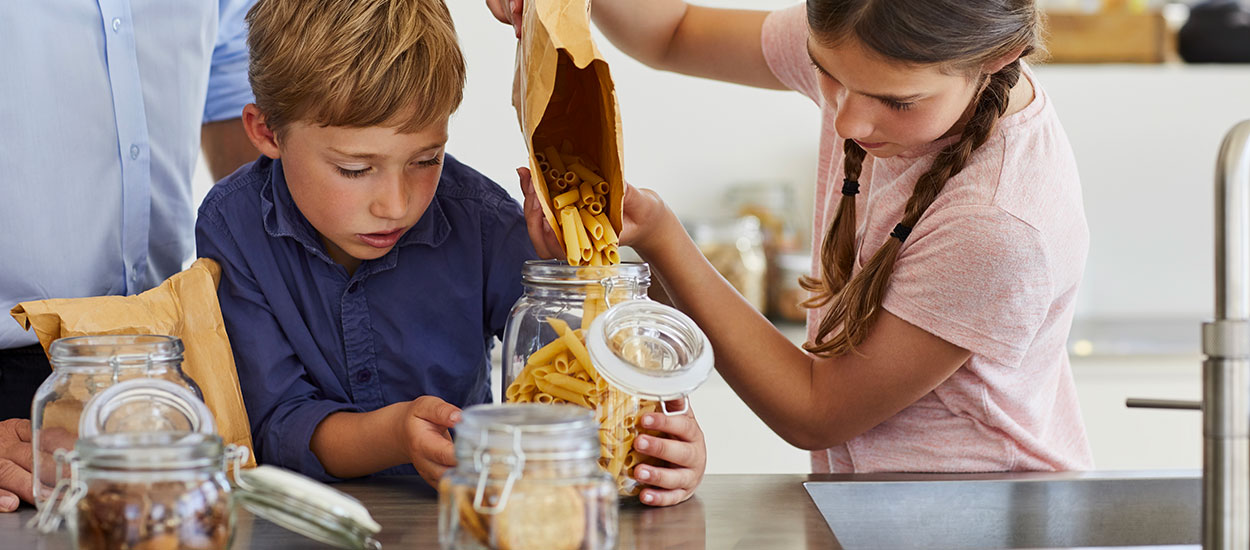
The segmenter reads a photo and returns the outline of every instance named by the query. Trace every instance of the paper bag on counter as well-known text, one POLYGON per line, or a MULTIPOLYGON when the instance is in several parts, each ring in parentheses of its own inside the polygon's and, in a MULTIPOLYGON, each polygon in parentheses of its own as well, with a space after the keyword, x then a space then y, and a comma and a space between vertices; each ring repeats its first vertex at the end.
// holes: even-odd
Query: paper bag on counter
POLYGON ((564 240, 551 205, 550 189, 540 170, 536 155, 551 145, 586 159, 609 184, 608 202, 605 211, 614 230, 619 234, 622 222, 623 170, 623 145, 620 116, 614 86, 607 63, 595 46, 590 29, 589 0, 527 0, 524 7, 522 35, 518 48, 513 94, 513 100, 529 153, 529 161, 534 184, 546 218, 562 244, 564 240))
POLYGON ((214 415, 218 431, 225 443, 246 446, 249 451, 248 467, 255 465, 250 430, 231 349, 218 303, 216 290, 220 279, 220 267, 211 259, 199 259, 188 269, 171 277, 158 287, 134 296, 108 296, 23 302, 12 309, 11 314, 26 330, 33 328, 45 352, 57 338, 90 335, 149 334, 175 336, 181 339, 185 348, 182 369, 200 388, 208 407, 214 415))

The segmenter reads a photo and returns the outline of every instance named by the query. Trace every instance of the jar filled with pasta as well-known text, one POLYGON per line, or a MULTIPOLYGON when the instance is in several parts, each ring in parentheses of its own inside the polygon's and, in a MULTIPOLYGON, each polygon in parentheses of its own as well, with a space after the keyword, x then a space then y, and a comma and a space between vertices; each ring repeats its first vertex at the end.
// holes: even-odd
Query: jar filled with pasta
POLYGON ((619 495, 636 496, 643 487, 633 476, 634 468, 642 463, 661 465, 659 461, 635 451, 632 444, 638 435, 646 432, 638 422, 648 412, 684 413, 684 408, 669 411, 663 401, 683 397, 704 381, 711 367, 711 347, 695 324, 678 311, 645 299, 645 289, 650 280, 646 264, 625 264, 603 268, 578 268, 538 262, 525 266, 526 293, 513 309, 504 340, 504 399, 508 402, 575 405, 593 410, 599 426, 600 466, 614 478, 619 495), (654 343, 631 332, 642 331, 657 339, 654 343), (596 338, 606 343, 597 354, 593 350, 596 338), (605 319, 617 319, 595 328, 593 323, 605 319))
POLYGON ((439 481, 439 534, 441 547, 446 550, 606 550, 614 547, 618 533, 618 505, 613 482, 599 467, 598 423, 591 411, 567 405, 513 404, 476 405, 465 410, 457 430, 455 447, 458 465, 439 481))
POLYGON ((50 496, 57 470, 49 462, 56 452, 71 450, 79 436, 80 419, 89 400, 106 389, 126 380, 144 378, 165 380, 185 388, 198 399, 202 398, 198 385, 181 371, 183 348, 180 338, 159 335, 93 335, 58 339, 50 345, 50 360, 53 371, 37 390, 32 406, 33 471, 40 473, 32 479, 37 503, 42 508, 50 496))

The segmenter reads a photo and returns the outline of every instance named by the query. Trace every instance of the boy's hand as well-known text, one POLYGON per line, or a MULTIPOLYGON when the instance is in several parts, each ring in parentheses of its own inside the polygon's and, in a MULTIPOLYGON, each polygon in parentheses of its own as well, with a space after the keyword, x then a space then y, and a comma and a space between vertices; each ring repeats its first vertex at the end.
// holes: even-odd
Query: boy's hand
MULTIPOLYGON (((661 230, 667 217, 673 217, 667 206, 654 191, 647 189, 638 189, 626 182, 623 195, 623 227, 620 236, 620 245, 633 247, 641 251, 651 240, 669 238, 656 236, 661 230)), ((540 259, 564 258, 566 253, 544 215, 537 195, 534 190, 529 168, 522 167, 517 169, 524 198, 524 213, 530 238, 540 259)))
MULTIPOLYGON (((662 468, 644 464, 635 468, 634 477, 639 481, 651 486, 641 491, 640 500, 645 504, 656 506, 667 506, 680 503, 690 498, 702 479, 706 464, 706 450, 703 433, 689 407, 684 415, 669 416, 659 413, 649 413, 641 419, 642 427, 663 432, 669 436, 664 438, 642 435, 636 438, 634 446, 639 452, 668 462, 674 467, 662 468)), ((670 407, 681 407, 681 402, 669 402, 670 407)))
POLYGON ((401 440, 405 442, 407 454, 413 465, 424 480, 433 487, 437 487, 440 479, 447 470, 456 465, 454 446, 448 430, 459 422, 461 417, 460 409, 435 396, 422 396, 411 402, 404 410, 405 414, 401 423, 401 440))
POLYGON ((498 20, 503 23, 513 25, 516 37, 520 39, 521 33, 521 25, 523 9, 524 4, 523 0, 486 0, 487 7, 498 20))

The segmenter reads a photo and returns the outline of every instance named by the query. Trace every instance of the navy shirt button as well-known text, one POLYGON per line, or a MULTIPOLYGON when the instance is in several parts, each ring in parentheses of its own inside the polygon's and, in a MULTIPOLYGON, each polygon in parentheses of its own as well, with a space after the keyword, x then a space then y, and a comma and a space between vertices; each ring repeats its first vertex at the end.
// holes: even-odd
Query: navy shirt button
POLYGON ((357 292, 359 288, 359 284, 355 282, 352 282, 348 287, 348 291, 349 293, 353 293, 357 292))
POLYGON ((356 376, 356 380, 361 383, 365 383, 371 380, 372 376, 371 372, 367 370, 364 370, 359 372, 356 376))

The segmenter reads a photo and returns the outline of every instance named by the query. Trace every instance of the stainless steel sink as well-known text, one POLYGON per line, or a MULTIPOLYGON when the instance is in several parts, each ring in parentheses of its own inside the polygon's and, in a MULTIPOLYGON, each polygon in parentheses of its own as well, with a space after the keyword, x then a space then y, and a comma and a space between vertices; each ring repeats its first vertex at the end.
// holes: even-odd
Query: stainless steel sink
POLYGON ((1201 475, 1196 472, 1124 472, 926 475, 901 474, 868 476, 857 475, 854 482, 833 474, 803 484, 843 549, 1000 549, 1198 545, 1200 541, 1201 475))

